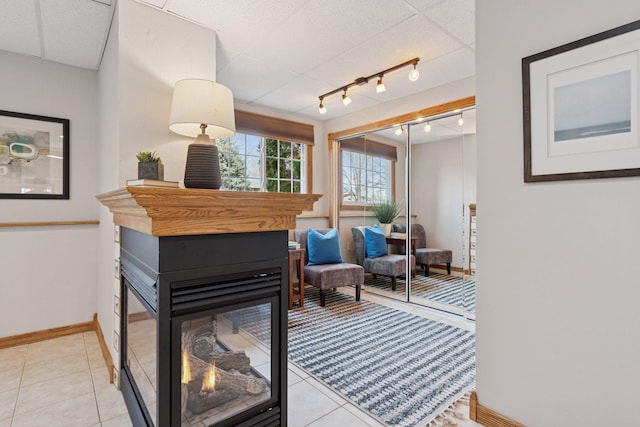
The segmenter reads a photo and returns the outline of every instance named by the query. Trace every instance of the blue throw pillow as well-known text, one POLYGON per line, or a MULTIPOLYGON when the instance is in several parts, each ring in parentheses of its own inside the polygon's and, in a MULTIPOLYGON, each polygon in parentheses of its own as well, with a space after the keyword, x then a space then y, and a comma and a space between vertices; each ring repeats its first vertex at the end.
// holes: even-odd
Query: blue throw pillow
POLYGON ((323 235, 310 227, 308 230, 307 244, 308 254, 308 265, 314 265, 340 263, 344 262, 341 256, 338 230, 335 228, 323 235))
POLYGON ((366 256, 369 258, 374 258, 382 256, 387 255, 387 245, 386 238, 383 232, 376 223, 373 227, 365 227, 365 238, 366 256))

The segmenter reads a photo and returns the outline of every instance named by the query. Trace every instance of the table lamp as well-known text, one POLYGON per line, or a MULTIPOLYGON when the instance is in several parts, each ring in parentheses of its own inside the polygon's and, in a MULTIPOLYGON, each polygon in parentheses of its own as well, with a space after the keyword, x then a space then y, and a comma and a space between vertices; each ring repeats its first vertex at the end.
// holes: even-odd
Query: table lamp
POLYGON ((169 124, 169 129, 178 134, 197 138, 189 145, 185 169, 184 182, 185 187, 193 188, 220 189, 221 181, 218 151, 214 138, 227 138, 233 136, 235 132, 235 120, 233 95, 230 89, 216 82, 202 79, 187 79, 176 82, 174 89, 169 124))

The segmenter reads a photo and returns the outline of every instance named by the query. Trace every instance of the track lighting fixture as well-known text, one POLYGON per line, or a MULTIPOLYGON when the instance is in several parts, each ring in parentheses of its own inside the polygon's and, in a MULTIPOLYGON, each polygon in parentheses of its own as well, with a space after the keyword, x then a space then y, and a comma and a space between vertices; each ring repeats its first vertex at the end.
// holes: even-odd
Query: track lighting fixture
POLYGON ((319 112, 321 114, 326 114, 327 110, 325 106, 323 104, 323 97, 320 97, 319 112))
POLYGON ((396 128, 395 132, 394 130, 395 135, 400 136, 403 132, 403 126, 401 125, 400 127, 396 128))
POLYGON ((410 81, 415 81, 419 78, 419 73, 416 68, 417 65, 420 59, 417 57, 382 71, 378 72, 366 77, 358 77, 352 82, 319 96, 320 103, 319 106, 319 114, 325 114, 327 110, 323 102, 326 97, 337 93, 343 91, 342 99, 345 106, 350 104, 351 100, 347 94, 348 89, 354 86, 361 86, 367 84, 372 79, 378 77, 376 88, 376 92, 379 93, 386 91, 386 88, 382 80, 383 80, 384 75, 401 68, 409 65, 413 65, 413 69, 409 76, 410 81))
POLYGON ((431 131, 431 127, 430 122, 427 122, 424 128, 424 131, 428 133, 429 132, 431 131))
POLYGON ((463 117, 462 119, 462 115, 458 120, 457 122, 459 126, 463 126, 464 122, 463 117))
POLYGON ((380 74, 379 77, 376 87, 376 93, 381 93, 385 91, 386 89, 386 88, 383 82, 382 83, 383 74, 380 74))

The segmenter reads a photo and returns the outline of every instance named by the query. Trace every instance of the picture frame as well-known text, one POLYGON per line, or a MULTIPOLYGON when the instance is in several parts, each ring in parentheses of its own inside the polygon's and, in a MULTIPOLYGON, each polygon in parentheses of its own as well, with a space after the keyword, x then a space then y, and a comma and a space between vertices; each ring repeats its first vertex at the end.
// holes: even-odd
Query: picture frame
POLYGON ((0 110, 0 199, 69 199, 69 143, 70 121, 66 119, 16 112, 0 110))
POLYGON ((551 181, 637 176, 640 172, 640 66, 640 20, 622 26, 526 57, 522 59, 524 156, 524 183, 551 181))

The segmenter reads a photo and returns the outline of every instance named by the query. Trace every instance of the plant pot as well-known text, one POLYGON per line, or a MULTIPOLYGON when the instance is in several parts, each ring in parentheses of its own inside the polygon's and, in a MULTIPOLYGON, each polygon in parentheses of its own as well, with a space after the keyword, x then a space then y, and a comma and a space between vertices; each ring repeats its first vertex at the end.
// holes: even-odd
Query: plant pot
POLYGON ((380 226, 385 236, 390 236, 390 235, 392 228, 392 224, 382 224, 381 222, 380 226))
POLYGON ((157 162, 138 162, 138 179, 143 179, 164 180, 164 164, 157 162))

